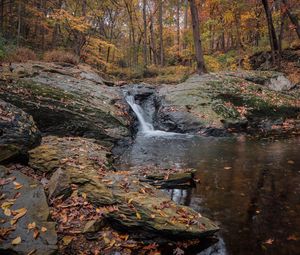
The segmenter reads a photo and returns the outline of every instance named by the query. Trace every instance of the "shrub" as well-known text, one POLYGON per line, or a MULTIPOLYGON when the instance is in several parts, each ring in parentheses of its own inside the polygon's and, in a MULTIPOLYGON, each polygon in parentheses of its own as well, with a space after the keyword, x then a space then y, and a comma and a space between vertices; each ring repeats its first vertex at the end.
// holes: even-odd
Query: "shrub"
POLYGON ((13 50, 8 53, 4 60, 8 62, 18 62, 22 63, 26 62, 30 60, 36 60, 37 58, 35 52, 28 48, 22 47, 21 47, 13 50))
POLYGON ((47 62, 62 62, 71 64, 76 65, 79 63, 79 57, 72 53, 67 51, 61 50, 50 50, 52 51, 47 51, 44 55, 43 60, 47 62))

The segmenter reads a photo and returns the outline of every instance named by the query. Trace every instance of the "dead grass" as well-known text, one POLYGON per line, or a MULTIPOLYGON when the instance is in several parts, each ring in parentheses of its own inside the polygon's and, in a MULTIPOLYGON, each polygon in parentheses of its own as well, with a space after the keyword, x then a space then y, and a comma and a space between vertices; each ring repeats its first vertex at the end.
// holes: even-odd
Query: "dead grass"
POLYGON ((61 50, 51 50, 44 53, 43 60, 47 62, 60 62, 67 63, 71 64, 76 65, 79 63, 79 57, 72 53, 67 51, 61 50))
POLYGON ((18 48, 8 54, 5 59, 5 62, 9 62, 22 63, 26 62, 30 60, 36 60, 37 58, 35 52, 28 48, 23 47, 19 47, 21 48, 18 48))

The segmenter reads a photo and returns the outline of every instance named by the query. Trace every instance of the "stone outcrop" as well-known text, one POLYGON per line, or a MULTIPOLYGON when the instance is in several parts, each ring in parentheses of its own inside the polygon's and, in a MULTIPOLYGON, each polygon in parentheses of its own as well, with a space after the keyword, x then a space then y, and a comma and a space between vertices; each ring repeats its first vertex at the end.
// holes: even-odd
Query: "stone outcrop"
POLYGON ((0 101, 0 162, 11 158, 20 154, 26 154, 28 150, 39 144, 41 139, 41 136, 31 116, 30 116, 23 111, 12 105, 1 100, 0 101))
POLYGON ((289 119, 294 119, 293 127, 289 126, 292 131, 299 130, 300 125, 297 121, 300 111, 300 106, 299 93, 282 93, 269 89, 268 86, 273 86, 276 80, 282 80, 282 75, 277 73, 267 72, 226 72, 215 74, 208 74, 200 76, 194 75, 186 81, 180 84, 174 86, 168 85, 163 86, 158 90, 158 94, 161 100, 157 115, 158 127, 165 130, 181 132, 195 132, 218 136, 226 134, 230 131, 239 131, 260 133, 261 132, 273 132, 272 127, 280 121, 282 129, 286 128, 285 121, 289 119))
POLYGON ((75 66, 60 64, 37 62, 30 62, 22 64, 13 64, 13 73, 6 74, 5 78, 0 79, 0 98, 17 106, 32 115, 38 127, 41 131, 49 134, 62 135, 82 136, 91 138, 95 138, 104 143, 109 144, 124 136, 128 135, 128 126, 129 122, 123 110, 124 106, 122 103, 123 97, 120 89, 106 86, 100 76, 90 68, 83 65, 75 66))

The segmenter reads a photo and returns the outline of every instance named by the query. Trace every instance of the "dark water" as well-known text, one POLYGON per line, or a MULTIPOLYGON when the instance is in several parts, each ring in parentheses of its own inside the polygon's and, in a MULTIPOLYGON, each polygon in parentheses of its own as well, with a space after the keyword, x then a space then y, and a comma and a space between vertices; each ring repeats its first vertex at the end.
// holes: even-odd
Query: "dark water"
POLYGON ((204 215, 219 223, 221 230, 218 243, 200 254, 212 254, 216 255, 225 254, 258 255, 262 254, 283 255, 289 254, 293 255, 300 254, 300 139, 292 139, 283 141, 267 142, 253 142, 242 139, 216 138, 205 138, 179 135, 167 137, 150 137, 138 136, 134 144, 121 158, 121 166, 125 168, 153 165, 166 168, 173 167, 189 167, 197 169, 197 177, 200 181, 194 189, 186 190, 171 190, 167 191, 173 199, 179 203, 190 206, 204 215))

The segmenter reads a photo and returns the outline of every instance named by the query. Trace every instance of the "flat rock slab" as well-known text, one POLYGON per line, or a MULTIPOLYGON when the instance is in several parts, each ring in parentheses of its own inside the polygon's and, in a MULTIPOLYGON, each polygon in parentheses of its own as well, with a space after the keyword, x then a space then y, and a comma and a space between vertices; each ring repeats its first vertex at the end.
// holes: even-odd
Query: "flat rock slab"
POLYGON ((198 238, 211 235, 218 231, 218 227, 213 222, 187 207, 178 205, 172 201, 166 194, 150 185, 142 182, 130 172, 113 172, 103 168, 98 169, 100 165, 93 163, 94 158, 85 157, 92 151, 101 154, 101 151, 105 149, 93 143, 91 139, 75 138, 75 140, 80 141, 83 146, 79 147, 77 143, 70 143, 69 138, 55 138, 53 137, 45 139, 42 146, 38 147, 30 152, 30 158, 31 166, 34 167, 34 162, 38 158, 38 167, 39 171, 45 172, 49 167, 47 160, 56 159, 57 164, 56 171, 52 176, 47 187, 51 198, 62 196, 67 197, 72 193, 71 187, 76 186, 79 194, 87 198, 89 202, 97 206, 107 206, 114 205, 118 209, 104 215, 108 222, 117 229, 121 229, 133 233, 140 233, 145 237, 149 238, 156 237, 165 237, 166 239, 191 238, 198 238), (48 142, 56 150, 52 150, 51 158, 44 150, 48 142), (74 162, 74 155, 77 155, 77 160, 74 162), (70 158, 65 158, 67 154, 70 158))
POLYGON ((41 139, 41 135, 36 126, 31 116, 26 113, 20 109, 0 99, 0 162, 8 159, 20 153, 27 153, 27 151, 40 143, 41 139))
POLYGON ((19 172, 15 171, 9 173, 7 169, 0 166, 0 170, 1 184, 0 189, 2 196, 1 202, 0 217, 3 221, 1 223, 1 232, 5 233, 7 229, 12 229, 4 235, 3 240, 0 241, 0 254, 11 254, 28 254, 31 252, 36 251, 31 254, 41 254, 45 255, 56 254, 57 248, 57 237, 55 229, 55 222, 48 222, 49 214, 49 209, 43 187, 39 183, 19 172), (15 222, 10 222, 14 219, 18 218, 18 213, 27 212, 15 222), (36 225, 32 229, 28 230, 28 224, 36 225), (15 243, 17 244, 11 244, 20 237, 20 240, 15 243), (36 236, 34 238, 34 232, 36 236), (4 209, 6 209, 5 214, 4 209))

